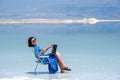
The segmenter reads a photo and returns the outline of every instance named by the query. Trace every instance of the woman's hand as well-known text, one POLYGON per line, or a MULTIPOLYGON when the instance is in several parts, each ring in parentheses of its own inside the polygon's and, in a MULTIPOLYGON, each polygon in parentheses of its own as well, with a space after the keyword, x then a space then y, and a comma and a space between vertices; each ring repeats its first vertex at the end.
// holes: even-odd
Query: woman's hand
POLYGON ((49 48, 53 48, 54 44, 53 44, 49 46, 51 47, 49 48))

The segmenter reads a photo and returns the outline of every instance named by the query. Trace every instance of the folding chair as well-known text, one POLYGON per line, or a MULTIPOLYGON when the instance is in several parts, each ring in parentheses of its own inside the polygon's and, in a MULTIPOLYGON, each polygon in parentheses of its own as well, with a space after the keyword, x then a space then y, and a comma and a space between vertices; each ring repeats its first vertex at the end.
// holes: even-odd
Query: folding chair
MULTIPOLYGON (((38 60, 38 57, 37 60, 35 62, 37 63, 35 68, 34 71, 35 73, 36 71, 39 63, 46 65, 44 64, 49 64, 50 62, 49 56, 40 56, 38 60), (43 62, 45 58, 46 59, 47 58, 48 60, 48 62, 43 62), (40 59, 41 57, 42 59, 43 60, 40 59)), ((35 56, 34 48, 32 48, 32 52, 34 53, 35 56)))
MULTIPOLYGON (((52 52, 48 54, 48 57, 47 55, 45 56, 39 56, 41 57, 37 58, 37 61, 35 61, 37 64, 34 71, 35 73, 37 69, 39 63, 45 64, 49 64, 49 62, 51 66, 49 55, 50 57, 50 55, 54 55, 56 52, 57 47, 56 43, 53 47, 52 52), (44 62, 43 63, 44 59, 48 59, 48 62, 44 62), (41 59, 42 57, 42 61, 41 59)), ((32 51, 34 54, 35 55, 34 47, 33 49, 32 47, 32 51)))

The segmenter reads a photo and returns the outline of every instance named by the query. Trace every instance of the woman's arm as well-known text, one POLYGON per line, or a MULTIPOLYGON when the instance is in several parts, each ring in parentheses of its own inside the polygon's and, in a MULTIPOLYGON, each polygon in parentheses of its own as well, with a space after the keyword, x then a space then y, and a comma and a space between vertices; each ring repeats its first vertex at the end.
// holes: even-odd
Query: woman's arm
POLYGON ((41 51, 37 54, 38 58, 43 52, 41 51))
POLYGON ((44 53, 48 51, 47 50, 53 47, 53 45, 51 45, 47 48, 41 50, 44 52, 44 53))
POLYGON ((47 48, 43 49, 39 52, 37 56, 39 57, 41 54, 47 52, 47 50, 53 47, 53 45, 51 45, 47 48))

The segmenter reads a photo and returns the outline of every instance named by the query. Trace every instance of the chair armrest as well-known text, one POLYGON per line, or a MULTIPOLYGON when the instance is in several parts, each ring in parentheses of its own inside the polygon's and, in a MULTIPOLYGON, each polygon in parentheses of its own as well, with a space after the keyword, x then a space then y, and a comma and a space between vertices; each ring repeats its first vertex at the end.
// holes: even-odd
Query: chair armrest
POLYGON ((38 58, 49 58, 49 56, 41 56, 38 58))
POLYGON ((42 64, 48 64, 50 62, 49 58, 49 56, 41 56, 38 58, 43 58, 41 59, 40 59, 42 64), (42 62, 45 61, 43 60, 47 58, 49 61, 49 62, 42 62))

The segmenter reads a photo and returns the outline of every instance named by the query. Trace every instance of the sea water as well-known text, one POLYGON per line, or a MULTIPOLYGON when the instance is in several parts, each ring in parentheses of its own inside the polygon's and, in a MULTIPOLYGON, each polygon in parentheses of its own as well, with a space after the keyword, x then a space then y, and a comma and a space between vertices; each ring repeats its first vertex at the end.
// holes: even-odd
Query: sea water
MULTIPOLYGON (((32 79, 36 78, 41 80, 49 80, 52 75, 52 79, 58 79, 71 80, 76 79, 76 80, 80 79, 85 80, 97 80, 95 79, 101 80, 101 79, 105 80, 114 79, 119 80, 120 78, 120 68, 119 70, 120 62, 120 48, 119 50, 120 44, 119 40, 120 42, 119 32, 95 32, 84 32, 84 33, 80 30, 85 26, 81 24, 77 25, 75 24, 71 25, 59 24, 55 25, 47 24, 40 25, 42 24, 16 24, 14 25, 1 25, 1 37, 0 42, 1 46, 0 47, 1 50, 0 55, 1 53, 0 60, 0 76, 1 80, 4 80, 9 78, 16 79, 20 79, 22 78, 26 80, 27 79, 32 79), (31 36, 33 36, 37 38, 38 43, 41 48, 45 48, 54 43, 58 44, 58 50, 60 53, 66 65, 70 67, 73 70, 70 72, 66 72, 65 74, 61 74, 58 72, 57 74, 53 75, 48 74, 48 66, 43 65, 39 65, 37 71, 37 73, 34 73, 35 66, 36 66, 34 54, 32 53, 32 49, 27 46, 27 39, 31 36), (79 29, 74 29, 77 28, 79 29), (75 30, 77 31, 72 31, 75 30)), ((90 27, 94 29, 96 29, 101 25, 101 27, 108 27, 106 26, 111 27, 115 24, 114 23, 110 23, 106 24, 100 23, 102 24, 90 25, 84 28, 86 29, 90 27)), ((117 26, 113 27, 116 28, 117 26)), ((48 53, 50 52, 49 50, 48 53)))
MULTIPOLYGON (((106 22, 108 23, 102 22, 104 23, 88 24, 81 24, 83 23, 78 24, 72 23, 74 24, 0 24, 0 80, 119 80, 120 78, 120 27, 120 23, 118 22, 106 22), (60 53, 63 59, 64 63, 72 69, 72 71, 68 72, 66 72, 63 74, 60 73, 60 68, 59 71, 55 74, 49 74, 48 71, 48 66, 39 64, 36 73, 34 71, 36 65, 35 60, 36 60, 33 53, 32 54, 32 49, 27 46, 27 41, 29 37, 30 37, 33 36, 37 38, 38 44, 41 48, 45 48, 54 43, 59 45, 58 46, 58 50, 60 53)), ((23 9, 21 5, 16 5, 15 4, 16 8, 12 5, 11 7, 10 4, 14 4, 16 2, 7 2, 2 1, 0 9, 0 18, 1 20, 18 19, 36 19, 40 18, 44 19, 81 19, 86 18, 109 19, 120 19, 120 15, 119 17, 120 12, 119 7, 81 7, 76 3, 70 4, 73 2, 64 3, 61 7, 56 5, 50 6, 53 4, 47 2, 46 5, 43 1, 44 5, 41 4, 42 7, 39 7, 37 3, 33 3, 33 4, 37 4, 36 6, 31 4, 30 5, 32 6, 25 5, 25 3, 23 3, 24 8, 23 9), (41 8, 45 7, 45 6, 50 8, 43 9, 41 8), (8 4, 8 6, 4 5, 8 4)), ((60 4, 56 2, 57 4, 62 5, 60 4)), ((32 3, 32 0, 31 2, 28 3, 32 3)), ((48 54, 50 51, 49 49, 48 54)), ((62 3, 64 2, 59 2, 62 3)))

